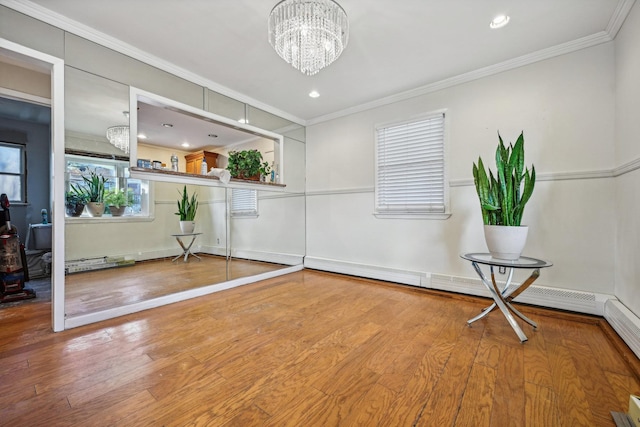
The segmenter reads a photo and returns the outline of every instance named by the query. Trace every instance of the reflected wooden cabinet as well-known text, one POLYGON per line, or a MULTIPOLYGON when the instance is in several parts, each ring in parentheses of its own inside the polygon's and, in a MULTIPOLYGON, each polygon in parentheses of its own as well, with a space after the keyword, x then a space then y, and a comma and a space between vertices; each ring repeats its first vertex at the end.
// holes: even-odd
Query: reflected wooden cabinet
POLYGON ((186 172, 193 174, 201 174, 201 167, 203 158, 205 158, 207 163, 207 167, 209 171, 213 167, 217 167, 217 158, 219 154, 201 150, 196 152, 185 155, 186 163, 186 172))

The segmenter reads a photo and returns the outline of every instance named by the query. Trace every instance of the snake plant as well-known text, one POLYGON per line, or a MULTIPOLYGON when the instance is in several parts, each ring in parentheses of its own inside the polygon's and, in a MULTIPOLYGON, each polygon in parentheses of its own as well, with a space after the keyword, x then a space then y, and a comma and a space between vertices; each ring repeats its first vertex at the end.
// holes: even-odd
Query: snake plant
POLYGON ((77 194, 81 194, 90 202, 102 203, 104 201, 105 185, 107 179, 102 175, 98 174, 94 171, 90 171, 90 177, 82 176, 85 185, 81 188, 79 185, 71 184, 71 190, 77 194))
POLYGON ((524 208, 531 196, 535 185, 535 169, 532 164, 530 172, 524 165, 524 137, 522 132, 514 145, 505 146, 499 133, 499 142, 495 156, 497 173, 494 177, 492 170, 488 168, 488 176, 481 158, 478 158, 478 164, 473 163, 473 173, 475 186, 480 202, 484 225, 491 225, 520 226, 524 208))
POLYGON ((175 214, 180 216, 180 221, 194 221, 198 206, 197 195, 194 191, 190 199, 187 192, 186 184, 183 188, 182 196, 181 200, 177 200, 178 210, 175 214))

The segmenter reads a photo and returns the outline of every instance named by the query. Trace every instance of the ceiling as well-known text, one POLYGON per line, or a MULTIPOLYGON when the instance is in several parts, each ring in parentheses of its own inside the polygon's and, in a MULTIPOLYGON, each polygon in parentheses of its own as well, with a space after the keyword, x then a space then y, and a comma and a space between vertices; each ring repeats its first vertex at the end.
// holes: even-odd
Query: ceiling
POLYGON ((33 15, 85 37, 92 31, 94 39, 128 54, 141 54, 154 65, 170 67, 187 76, 195 76, 214 90, 250 103, 302 124, 309 124, 419 91, 486 70, 499 70, 610 40, 614 36, 635 0, 337 0, 349 16, 350 32, 348 47, 337 61, 314 76, 306 76, 280 59, 268 43, 267 20, 270 11, 279 0, 191 0, 187 2, 164 0, 2 0, 4 4, 33 15), (489 22, 497 14, 507 14, 512 18, 508 26, 495 30, 489 29, 489 22), (313 99, 307 96, 312 89, 318 91, 321 97, 313 99))

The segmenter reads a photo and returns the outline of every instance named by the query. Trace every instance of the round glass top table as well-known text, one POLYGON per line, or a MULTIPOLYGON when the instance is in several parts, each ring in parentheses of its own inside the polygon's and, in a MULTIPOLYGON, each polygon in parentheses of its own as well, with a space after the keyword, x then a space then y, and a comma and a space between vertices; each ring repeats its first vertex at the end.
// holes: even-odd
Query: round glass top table
POLYGON ((540 275, 540 269, 552 266, 551 262, 529 257, 522 256, 516 260, 507 260, 494 258, 488 253, 468 253, 459 256, 464 259, 471 262, 474 269, 489 292, 495 303, 483 309, 479 315, 467 321, 469 327, 474 322, 485 317, 497 306, 504 315, 511 326, 523 343, 528 339, 516 321, 512 314, 514 314, 536 329, 537 324, 517 310, 510 302, 527 289, 540 275), (533 270, 530 276, 520 284, 512 283, 514 269, 529 269, 533 270), (495 279, 494 267, 498 267, 500 274, 508 274, 503 288, 499 288, 495 279), (490 281, 482 270, 480 265, 489 267, 491 278, 490 281))

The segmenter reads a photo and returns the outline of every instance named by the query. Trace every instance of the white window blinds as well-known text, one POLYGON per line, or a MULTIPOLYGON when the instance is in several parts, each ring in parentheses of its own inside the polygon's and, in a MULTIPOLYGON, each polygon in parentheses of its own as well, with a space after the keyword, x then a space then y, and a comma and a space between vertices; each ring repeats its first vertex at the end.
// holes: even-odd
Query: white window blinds
POLYGON ((445 213, 445 199, 444 176, 445 172, 444 155, 444 112, 415 120, 376 128, 377 152, 376 203, 376 214, 400 214, 445 213))
POLYGON ((250 189, 233 189, 232 192, 231 215, 236 216, 258 216, 257 195, 257 191, 250 189))

